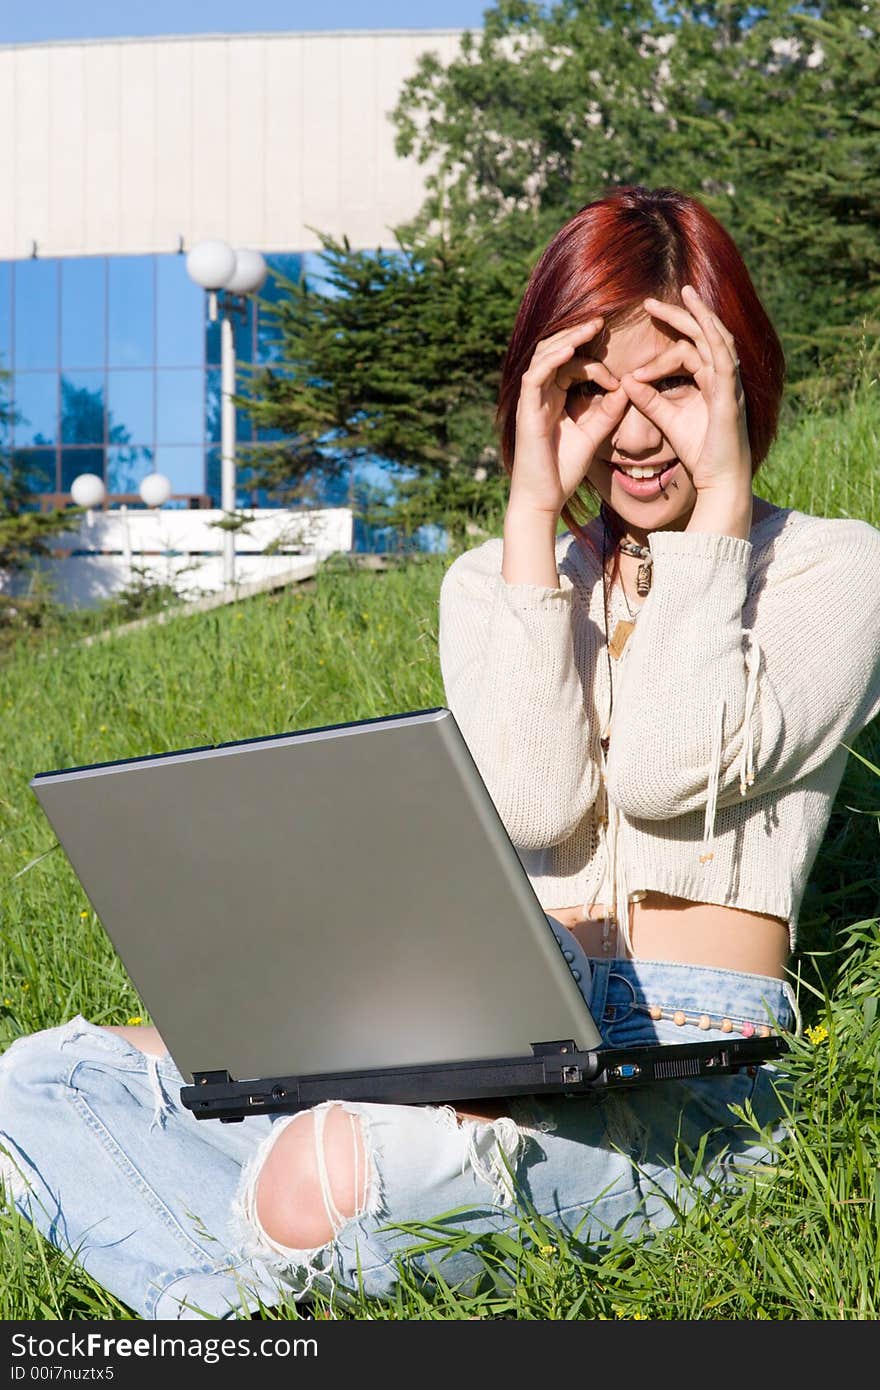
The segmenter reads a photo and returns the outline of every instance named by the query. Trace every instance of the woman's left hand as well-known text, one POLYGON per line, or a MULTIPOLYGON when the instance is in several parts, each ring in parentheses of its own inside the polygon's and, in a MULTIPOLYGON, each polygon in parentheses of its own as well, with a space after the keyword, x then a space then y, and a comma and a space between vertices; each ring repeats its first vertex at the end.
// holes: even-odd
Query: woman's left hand
POLYGON ((734 338, 689 284, 681 291, 686 308, 651 298, 642 301, 649 314, 683 335, 646 365, 621 378, 621 384, 637 409, 660 429, 686 469, 697 492, 720 489, 750 489, 752 475, 745 402, 734 338), (705 429, 694 431, 694 413, 690 404, 659 393, 650 383, 683 371, 693 376, 705 406, 705 429))

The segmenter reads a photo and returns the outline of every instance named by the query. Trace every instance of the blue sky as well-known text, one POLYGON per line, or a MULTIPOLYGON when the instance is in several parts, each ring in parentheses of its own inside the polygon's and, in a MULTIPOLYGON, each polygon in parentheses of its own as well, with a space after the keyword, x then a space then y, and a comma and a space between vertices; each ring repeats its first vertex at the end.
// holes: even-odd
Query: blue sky
POLYGON ((0 43, 25 43, 57 40, 181 34, 360 29, 478 28, 491 0, 318 0, 197 0, 150 0, 143 6, 111 0, 15 0, 0 0, 0 43))

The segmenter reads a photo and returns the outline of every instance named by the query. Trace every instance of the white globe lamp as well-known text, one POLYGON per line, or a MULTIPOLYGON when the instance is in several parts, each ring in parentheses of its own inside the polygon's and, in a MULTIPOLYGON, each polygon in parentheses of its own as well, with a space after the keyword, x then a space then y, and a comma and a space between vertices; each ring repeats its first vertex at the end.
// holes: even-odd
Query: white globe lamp
POLYGON ((106 495, 106 489, 103 479, 98 475, 91 473, 82 473, 75 478, 71 486, 71 495, 74 503, 78 506, 90 509, 101 505, 106 495))
POLYGON ((249 249, 240 249, 235 252, 235 265, 231 275, 223 286, 228 293, 246 295, 258 292, 262 287, 267 277, 268 269, 265 259, 260 252, 249 249))
POLYGON ((101 505, 106 498, 106 489, 103 479, 98 475, 91 473, 84 473, 77 476, 71 484, 71 496, 75 505, 86 509, 86 522, 88 527, 92 527, 93 519, 92 509, 101 505))
POLYGON ((228 281, 236 269, 236 253, 228 244, 220 240, 206 240, 198 243, 188 252, 186 259, 186 270, 191 279, 208 291, 215 292, 226 287, 228 281))
POLYGON ((157 508, 163 506, 171 496, 172 486, 170 480, 164 475, 158 472, 154 472, 145 476, 139 486, 139 494, 146 507, 157 508))

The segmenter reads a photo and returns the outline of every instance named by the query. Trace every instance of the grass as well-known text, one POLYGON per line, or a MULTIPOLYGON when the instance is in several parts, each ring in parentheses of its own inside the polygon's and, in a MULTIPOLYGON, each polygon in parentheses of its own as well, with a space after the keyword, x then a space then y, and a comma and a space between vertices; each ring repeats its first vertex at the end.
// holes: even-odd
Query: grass
MULTIPOLYGON (((0 662, 0 1051, 16 1038, 81 1013, 105 1025, 148 1017, 28 788, 37 771, 429 707, 445 702, 437 657, 437 592, 449 557, 421 555, 379 572, 360 571, 339 556, 306 585, 84 647, 81 624, 62 625, 18 645, 0 662)), ((875 1319, 880 1311, 880 1129, 877 1118, 880 1041, 880 935, 877 858, 880 817, 880 730, 875 722, 856 742, 805 897, 795 975, 809 1032, 785 1063, 793 1082, 795 1125, 772 1173, 758 1175, 718 1203, 698 1197, 661 1236, 598 1250, 580 1249, 540 1222, 524 1220, 519 1235, 483 1239, 486 1291, 470 1298, 440 1284, 430 1295, 404 1267, 397 1298, 382 1305, 354 1295, 334 1316, 377 1319, 875 1319)), ((815 514, 857 516, 880 526, 880 499, 875 479, 880 413, 876 388, 866 382, 838 416, 808 415, 786 430, 755 484, 762 497, 815 514)), ((7 1210, 0 1217, 0 1318, 125 1319, 132 1314, 7 1210)), ((293 1304, 266 1316, 297 1318, 293 1304)), ((318 1298, 316 1313, 332 1311, 318 1298)))

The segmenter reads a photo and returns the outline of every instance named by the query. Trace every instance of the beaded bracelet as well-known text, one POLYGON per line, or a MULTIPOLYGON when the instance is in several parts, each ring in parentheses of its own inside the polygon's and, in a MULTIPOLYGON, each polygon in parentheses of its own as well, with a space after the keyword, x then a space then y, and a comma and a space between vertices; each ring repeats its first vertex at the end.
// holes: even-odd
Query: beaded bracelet
MULTIPOLYGON (((636 1007, 647 1011, 652 1020, 669 1019, 678 1026, 690 1024, 706 1031, 713 1027, 713 1020, 708 1014, 688 1015, 682 1010, 665 1009, 658 1005, 637 1005, 636 1007)), ((769 1038, 774 1030, 765 1023, 758 1023, 746 1020, 735 1027, 731 1018, 723 1017, 714 1024, 716 1028, 725 1033, 737 1031, 747 1038, 757 1035, 762 1038, 769 1038)))

